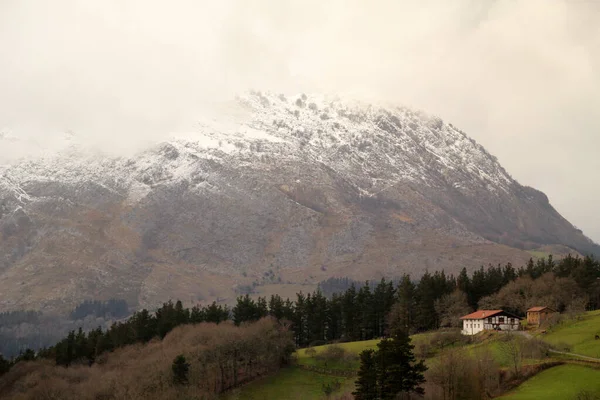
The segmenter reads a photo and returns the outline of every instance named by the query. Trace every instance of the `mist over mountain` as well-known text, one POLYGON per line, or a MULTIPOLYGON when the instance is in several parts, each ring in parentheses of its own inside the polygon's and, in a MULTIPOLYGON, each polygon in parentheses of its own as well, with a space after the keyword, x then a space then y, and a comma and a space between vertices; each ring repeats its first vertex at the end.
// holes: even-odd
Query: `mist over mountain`
POLYGON ((151 0, 106 1, 93 3, 65 0, 59 4, 30 1, 5 1, 0 4, 0 49, 4 62, 0 63, 0 131, 22 140, 20 145, 0 146, 0 164, 31 154, 48 153, 48 149, 58 149, 66 131, 76 133, 78 140, 107 152, 130 156, 151 144, 167 140, 172 132, 193 131, 196 122, 217 104, 249 89, 289 93, 327 93, 374 102, 385 100, 425 110, 453 122, 492 152, 520 182, 545 191, 561 214, 600 241, 600 214, 596 212, 598 156, 597 158, 600 98, 595 88, 600 87, 600 6, 594 1, 542 0, 511 2, 461 0, 387 1, 336 0, 325 2, 311 0, 282 2, 229 0, 214 2, 182 0, 172 4, 151 0))
POLYGON ((417 277, 427 269, 457 273, 463 266, 471 270, 483 264, 512 262, 521 266, 531 255, 528 250, 600 254, 600 248, 554 210, 545 194, 516 182, 490 153, 458 128, 422 111, 387 104, 379 105, 317 95, 251 92, 237 97, 218 118, 206 118, 192 131, 175 135, 132 156, 115 156, 78 144, 76 135, 70 135, 64 149, 0 167, 0 286, 2 310, 25 308, 58 310, 71 309, 84 299, 124 298, 132 306, 152 307, 171 297, 187 301, 230 300, 244 288, 312 284, 332 276, 346 276, 356 279, 374 279, 410 273, 417 277))

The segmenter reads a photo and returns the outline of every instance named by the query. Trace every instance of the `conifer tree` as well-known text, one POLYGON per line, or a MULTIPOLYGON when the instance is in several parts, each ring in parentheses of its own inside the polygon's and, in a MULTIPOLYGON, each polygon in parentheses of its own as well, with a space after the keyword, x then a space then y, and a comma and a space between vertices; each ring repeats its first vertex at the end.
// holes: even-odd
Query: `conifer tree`
POLYGON ((422 360, 417 363, 413 351, 414 347, 410 342, 410 338, 406 332, 402 331, 397 331, 391 339, 384 339, 379 343, 375 358, 378 381, 378 389, 379 399, 384 400, 391 400, 396 399, 399 394, 411 393, 424 394, 424 389, 420 386, 426 381, 423 374, 427 369, 422 360))
POLYGON ((355 384, 357 389, 353 393, 355 400, 376 400, 378 397, 377 380, 378 376, 375 361, 375 351, 371 348, 360 353, 360 368, 358 372, 358 378, 355 384))
POLYGON ((414 316, 416 305, 416 289, 414 284, 411 280, 409 275, 404 275, 399 282, 396 293, 396 303, 392 306, 392 310, 388 316, 388 321, 389 329, 392 331, 399 329, 403 329, 407 332, 412 332, 415 323, 414 316))
POLYGON ((183 385, 188 383, 188 375, 190 364, 187 363, 185 356, 181 355, 176 356, 174 360, 172 365, 173 383, 176 385, 183 385))

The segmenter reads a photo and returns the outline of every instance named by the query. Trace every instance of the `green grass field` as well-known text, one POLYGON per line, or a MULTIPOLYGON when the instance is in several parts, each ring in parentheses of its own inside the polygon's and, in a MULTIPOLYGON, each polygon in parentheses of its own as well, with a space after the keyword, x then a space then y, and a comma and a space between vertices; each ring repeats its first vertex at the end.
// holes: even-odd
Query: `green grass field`
POLYGON ((538 399, 572 400, 584 387, 586 391, 595 392, 600 392, 600 370, 577 365, 561 365, 563 366, 554 367, 540 373, 525 382, 512 392, 502 397, 508 400, 540 400, 538 399))
MULTIPOLYGON (((477 354, 477 352, 484 351, 488 351, 500 367, 511 367, 512 365, 511 357, 507 351, 506 344, 501 340, 504 339, 504 334, 492 333, 485 341, 465 346, 465 350, 472 356, 477 354)), ((538 364, 544 361, 543 357, 539 353, 538 357, 526 352, 523 356, 522 365, 538 364)), ((523 348, 527 348, 528 339, 516 334, 515 339, 522 343, 523 348)))
MULTIPOLYGON (((342 343, 334 345, 340 347, 345 350, 346 355, 343 360, 329 361, 325 361, 317 356, 332 345, 317 346, 310 348, 314 350, 314 354, 310 354, 310 349, 307 353, 307 349, 301 349, 296 353, 297 361, 299 365, 311 366, 336 370, 358 370, 360 364, 359 359, 359 354, 363 351, 369 349, 376 349, 380 339, 342 343)), ((412 344, 415 345, 422 341, 426 340, 432 336, 432 333, 425 333, 411 336, 412 344)))
MULTIPOLYGON (((301 367, 316 367, 330 370, 355 371, 359 366, 358 355, 365 349, 376 349, 379 340, 370 340, 335 344, 344 350, 344 358, 331 360, 317 356, 333 345, 316 346, 311 349, 300 349, 295 354, 298 366, 286 368, 272 376, 252 383, 229 393, 225 400, 280 399, 325 399, 323 385, 339 380, 341 387, 335 395, 352 392, 355 377, 336 377, 307 370, 301 367)), ((572 398, 582 387, 591 390, 596 388, 590 381, 597 380, 600 389, 600 371, 577 365, 565 365, 545 371, 522 384, 517 390, 509 395, 512 399, 572 398), (547 381, 563 389, 554 389, 544 392, 547 381), (563 397, 549 397, 548 393, 555 393, 563 397)), ((594 356, 593 350, 600 346, 600 341, 594 341, 594 335, 589 335, 593 330, 600 328, 600 312, 589 313, 582 321, 569 322, 542 337, 550 343, 554 341, 570 343, 573 347, 573 352, 594 356)), ((501 367, 510 367, 510 358, 503 344, 504 335, 492 332, 480 338, 481 342, 472 343, 460 342, 451 347, 462 346, 470 355, 476 355, 480 351, 488 351, 501 367)), ((417 345, 430 342, 435 333, 412 335, 412 344, 417 345)), ((446 351, 447 347, 442 350, 436 348, 426 360, 426 364, 431 365, 439 360, 441 352, 446 351)), ((529 357, 523 360, 522 365, 539 363, 543 360, 529 357)), ((528 341, 524 336, 514 336, 517 340, 528 341)))
POLYGON ((307 350, 309 349, 300 349, 296 354, 298 364, 308 366, 338 370, 357 370, 360 364, 358 355, 364 350, 369 349, 376 349, 379 339, 374 340, 353 342, 342 343, 335 345, 342 348, 347 353, 343 360, 327 361, 319 358, 318 355, 332 345, 317 346, 313 347, 315 353, 312 355, 307 350))
MULTIPOLYGON (((359 355, 363 350, 370 349, 376 349, 379 339, 374 339, 374 340, 340 343, 335 345, 342 348, 349 353, 359 355)), ((307 349, 300 349, 297 353, 299 360, 304 359, 310 357, 306 354, 307 349)), ((315 350, 317 355, 332 345, 324 345, 322 346, 316 346, 311 348, 315 350)))
POLYGON ((553 345, 567 344, 570 348, 570 352, 587 356, 592 357, 600 358, 600 340, 595 340, 595 335, 600 335, 600 310, 589 312, 580 320, 566 322, 554 328, 546 334, 540 337, 545 341, 553 345))
POLYGON ((257 400, 270 399, 293 400, 311 400, 324 399, 325 395, 323 389, 323 384, 333 384, 336 380, 341 383, 341 388, 333 394, 340 395, 346 392, 351 392, 354 388, 354 378, 346 378, 334 377, 305 370, 298 367, 291 367, 283 369, 273 376, 258 380, 228 393, 224 400, 257 400))

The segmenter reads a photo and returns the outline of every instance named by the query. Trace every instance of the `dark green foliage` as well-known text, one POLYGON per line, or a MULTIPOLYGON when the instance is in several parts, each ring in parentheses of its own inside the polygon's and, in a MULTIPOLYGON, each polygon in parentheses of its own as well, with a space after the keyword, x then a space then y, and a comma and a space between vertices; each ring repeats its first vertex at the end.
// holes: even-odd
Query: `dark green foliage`
POLYGON ((388 324, 392 330, 404 330, 411 333, 414 329, 415 323, 414 324, 416 305, 416 286, 411 280, 409 275, 404 275, 398 285, 396 292, 396 301, 392 308, 393 312, 389 316, 388 324))
POLYGON ((173 383, 176 385, 183 385, 188 383, 188 376, 190 364, 188 364, 186 359, 183 355, 179 355, 175 357, 172 366, 172 371, 173 383))
POLYGON ((356 400, 372 400, 377 399, 378 394, 377 381, 377 373, 375 361, 375 350, 369 349, 360 353, 360 366, 356 383, 356 389, 353 393, 356 400))
POLYGON ((376 353, 376 366, 379 398, 383 400, 388 400, 396 399, 398 394, 403 393, 411 393, 424 394, 424 390, 421 386, 425 381, 423 374, 427 369, 422 360, 417 363, 413 351, 414 347, 410 342, 409 336, 404 332, 400 332, 390 339, 385 339, 378 343, 378 349, 376 353))
POLYGON ((256 303, 247 293, 245 296, 241 296, 237 298, 237 304, 232 310, 234 323, 239 326, 241 323, 246 322, 256 321, 268 315, 268 308, 266 300, 260 296, 256 303))
POLYGON ((35 351, 29 348, 28 348, 23 351, 21 351, 17 357, 13 360, 13 364, 15 364, 20 361, 31 361, 35 360, 36 356, 35 351))
POLYGON ((356 400, 389 400, 396 399, 401 394, 414 393, 422 395, 424 391, 421 386, 425 381, 423 374, 427 369, 422 361, 416 362, 409 336, 404 330, 396 332, 391 338, 382 340, 378 345, 378 350, 365 350, 360 355, 361 362, 354 394, 356 400))

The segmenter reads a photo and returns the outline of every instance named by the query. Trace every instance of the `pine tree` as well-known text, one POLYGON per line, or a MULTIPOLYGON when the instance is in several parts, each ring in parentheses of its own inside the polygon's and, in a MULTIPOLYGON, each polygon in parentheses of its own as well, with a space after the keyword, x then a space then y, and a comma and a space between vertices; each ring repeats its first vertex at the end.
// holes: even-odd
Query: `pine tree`
POLYGON ((359 340, 359 322, 357 302, 356 297, 357 297, 356 288, 353 283, 348 290, 344 293, 342 301, 343 325, 345 336, 348 340, 359 340))
POLYGON ((255 313, 253 316, 253 320, 255 321, 265 317, 269 314, 268 311, 268 305, 265 297, 259 297, 257 300, 255 313))
POLYGON ((308 345, 307 332, 306 303, 306 299, 305 295, 300 291, 297 295, 294 314, 293 327, 297 346, 302 347, 308 345))
POLYGON ((361 340, 369 340, 373 338, 373 330, 376 323, 376 313, 373 312, 373 296, 370 289, 369 282, 359 290, 356 298, 357 306, 359 311, 358 316, 359 338, 361 340))
POLYGON ((327 341, 333 341, 340 338, 343 331, 342 322, 342 298, 336 293, 334 293, 329 301, 327 325, 327 341))
POLYGON ((418 331, 424 331, 434 329, 438 327, 437 315, 435 308, 435 300, 442 295, 436 288, 436 282, 434 278, 427 270, 421 278, 417 286, 416 291, 417 302, 415 316, 415 326, 418 331))
POLYGON ((399 329, 403 329, 407 332, 411 332, 414 327, 414 313, 416 306, 416 289, 414 283, 411 281, 410 276, 405 274, 401 279, 398 285, 396 293, 396 302, 392 307, 391 311, 388 315, 388 331, 394 331, 399 329))
POLYGON ((420 385, 424 383, 425 379, 423 374, 427 369, 423 361, 416 362, 413 352, 414 347, 410 342, 410 338, 406 332, 402 331, 397 331, 391 339, 384 339, 379 343, 375 358, 378 381, 378 389, 379 399, 384 400, 395 400, 400 393, 411 393, 424 394, 424 390, 420 385))
POLYGON ((378 398, 377 381, 378 376, 375 361, 375 351, 371 348, 360 353, 360 368, 358 372, 358 378, 355 384, 357 389, 353 393, 355 400, 375 400, 378 398))
POLYGON ((269 314, 278 320, 280 320, 284 318, 284 303, 282 298, 278 295, 271 295, 268 308, 269 310, 269 314))
POLYGON ((206 319, 206 315, 203 309, 198 306, 193 306, 191 311, 190 318, 190 322, 193 323, 197 323, 204 322, 206 319))
POLYGON ((178 355, 174 360, 172 365, 173 381, 174 385, 182 385, 188 383, 188 375, 190 364, 188 364, 186 358, 182 355, 178 355))
POLYGON ((175 323, 176 325, 180 325, 187 324, 189 321, 190 317, 189 313, 189 309, 184 309, 183 306, 182 301, 178 300, 175 305, 175 323))
MULTIPOLYGON (((254 300, 250 298, 250 297, 247 293, 244 297, 241 296, 237 298, 236 306, 232 310, 233 314, 234 324, 239 326, 242 322, 253 321, 258 320, 262 311, 254 300)), ((266 303, 264 306, 266 307, 266 303)))

